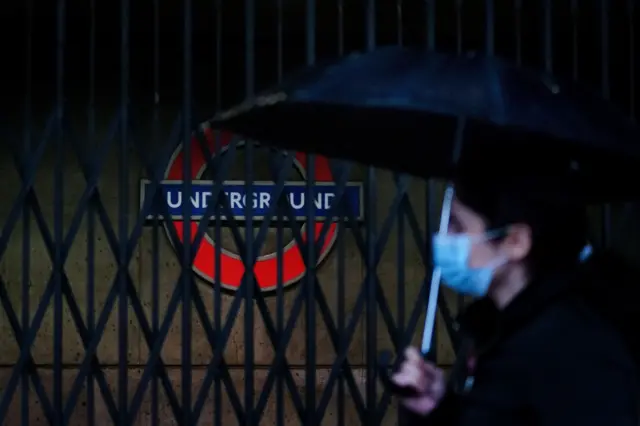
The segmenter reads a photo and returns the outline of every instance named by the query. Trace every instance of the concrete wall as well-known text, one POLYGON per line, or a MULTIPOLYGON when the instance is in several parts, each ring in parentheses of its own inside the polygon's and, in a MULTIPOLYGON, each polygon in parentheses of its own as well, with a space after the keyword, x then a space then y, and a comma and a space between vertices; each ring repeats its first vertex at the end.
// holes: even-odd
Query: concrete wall
MULTIPOLYGON (((14 308, 19 315, 27 302, 32 319, 52 270, 50 257, 31 213, 26 221, 19 220, 12 232, 7 251, 1 256, 0 273, 5 282, 14 308), (29 278, 29 297, 25 300, 21 294, 23 275, 29 278), (24 255, 23 243, 28 245, 29 271, 23 271, 24 255)), ((405 269, 405 302, 408 310, 416 304, 416 296, 425 274, 425 268, 416 250, 410 229, 405 220, 405 265, 400 265, 397 258, 398 240, 395 224, 377 271, 387 300, 397 320, 398 292, 397 269, 405 269)), ((117 388, 117 364, 128 362, 131 396, 148 358, 149 351, 131 307, 126 327, 128 343, 127 360, 119 359, 118 338, 120 331, 117 304, 111 315, 98 349, 99 361, 105 365, 106 375, 113 388, 117 388)), ((84 316, 93 308, 87 306, 88 261, 87 256, 88 232, 86 215, 71 248, 65 268, 77 301, 84 316)), ((150 322, 152 317, 152 231, 148 226, 139 241, 128 269, 150 322)), ((96 254, 93 273, 96 316, 101 311, 117 271, 117 264, 101 226, 97 224, 93 241, 96 254)), ((64 153, 64 186, 63 203, 64 233, 68 231, 85 187, 85 181, 73 153, 68 148, 64 153)), ((38 167, 34 189, 50 231, 53 235, 55 145, 51 143, 38 167)), ((52 391, 53 338, 54 334, 53 309, 48 308, 31 351, 47 390, 52 391)), ((365 266, 351 234, 349 230, 345 234, 345 309, 349 317, 365 276, 365 266)), ((117 144, 113 144, 105 162, 98 186, 104 206, 117 233, 119 202, 117 144)), ((66 304, 63 315, 63 333, 64 390, 68 392, 85 352, 66 304)), ((178 260, 162 232, 160 236, 159 305, 161 319, 180 272, 178 260)), ((212 353, 201 324, 192 308, 192 376, 194 392, 199 389, 212 353)), ((0 166, 3 183, 0 187, 0 223, 4 225, 20 189, 20 181, 8 149, 3 150, 0 166)), ((236 320, 225 353, 226 362, 234 367, 231 373, 238 391, 243 393, 244 381, 241 366, 245 359, 244 322, 244 306, 236 320)), ((163 360, 169 366, 171 379, 177 392, 181 391, 180 373, 182 336, 181 307, 176 314, 162 351, 163 360)), ((0 389, 5 386, 19 351, 4 310, 0 310, 0 389)), ((323 321, 318 313, 317 321, 317 390, 319 398, 336 356, 323 321)), ((305 336, 304 311, 298 320, 287 351, 287 357, 300 390, 304 392, 305 336)), ((364 389, 366 354, 366 312, 360 320, 348 350, 348 361, 357 367, 355 374, 364 389)), ((128 222, 130 231, 138 215, 139 182, 144 176, 140 159, 131 153, 128 166, 128 222)), ((337 274, 338 256, 335 249, 318 270, 318 277, 336 319, 337 311, 337 274)), ((387 216, 396 191, 392 175, 379 169, 375 174, 378 192, 376 217, 379 229, 387 216)), ((254 308, 254 362, 259 366, 270 365, 274 352, 258 310, 254 308)), ((426 192, 424 183, 412 182, 409 198, 424 233, 425 229, 426 192)), ((444 331, 438 327, 439 361, 445 365, 452 361, 452 351, 444 331)), ((392 347, 386 328, 378 310, 377 345, 379 349, 392 347)), ((33 393, 30 399, 30 424, 46 423, 37 398, 33 393)), ((213 292, 210 284, 198 281, 209 315, 213 316, 213 292)), ((85 423, 86 395, 84 391, 70 424, 85 423)), ((7 425, 19 422, 20 392, 16 392, 7 425)), ((140 424, 149 424, 151 398, 148 390, 140 414, 140 424)), ((96 392, 98 424, 110 424, 99 393, 96 392)), ((160 392, 161 417, 165 424, 172 424, 166 397, 160 392)), ((263 422, 275 422, 275 394, 272 394, 263 422)), ((260 394, 268 371, 260 368, 255 375, 256 395, 260 394)), ((202 424, 211 424, 213 403, 212 397, 203 411, 202 424)), ((173 117, 168 112, 161 117, 161 134, 167 135, 173 117)), ((226 399, 224 415, 224 425, 235 424, 236 420, 226 399)), ((294 289, 285 293, 285 312, 290 308, 298 291, 294 289)), ((337 415, 335 401, 327 409, 325 422, 332 422, 337 415)), ((350 400, 347 404, 347 424, 355 423, 356 415, 350 400)), ((287 403, 287 423, 296 424, 297 418, 290 403, 287 403)), ((224 294, 222 303, 224 320, 233 296, 224 294)), ((137 142, 149 153, 153 146, 144 134, 137 142)), ((105 135, 108 116, 99 123, 98 135, 105 135)), ((396 416, 393 407, 385 420, 386 425, 395 423, 396 416)), ((363 180, 363 170, 355 168, 351 180, 363 180)), ((266 301, 275 316, 276 300, 272 295, 266 301)), ((81 136, 85 130, 80 121, 73 126, 81 136)), ((255 169, 257 180, 264 171, 258 162, 255 169)), ((87 151, 95 142, 81 140, 87 151)), ((237 179, 242 176, 242 169, 238 167, 233 173, 237 179)), ((266 244, 273 246, 275 238, 271 235, 266 244)))

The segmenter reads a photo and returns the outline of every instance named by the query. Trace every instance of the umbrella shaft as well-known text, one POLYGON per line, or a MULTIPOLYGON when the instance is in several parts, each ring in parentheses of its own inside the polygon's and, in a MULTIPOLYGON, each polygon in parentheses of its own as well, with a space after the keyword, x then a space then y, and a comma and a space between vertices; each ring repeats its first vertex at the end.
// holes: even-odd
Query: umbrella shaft
MULTIPOLYGON (((435 267, 433 271, 427 305, 423 335, 422 340, 421 350, 424 355, 428 354, 432 350, 432 345, 436 315, 441 275, 440 268, 435 267)), ((438 233, 447 233, 449 224, 451 210, 451 206, 455 192, 453 185, 449 185, 445 191, 441 213, 439 228, 438 233)))

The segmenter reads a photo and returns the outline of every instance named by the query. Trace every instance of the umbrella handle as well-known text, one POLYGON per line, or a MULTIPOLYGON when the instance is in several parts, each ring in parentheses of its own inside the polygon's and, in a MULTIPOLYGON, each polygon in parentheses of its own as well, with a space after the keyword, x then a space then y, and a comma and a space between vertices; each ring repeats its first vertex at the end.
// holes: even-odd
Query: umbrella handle
POLYGON ((391 377, 395 370, 392 373, 392 355, 391 351, 384 351, 379 354, 378 367, 379 378, 386 390, 396 396, 403 398, 419 397, 418 391, 413 386, 400 386, 392 381, 391 377))

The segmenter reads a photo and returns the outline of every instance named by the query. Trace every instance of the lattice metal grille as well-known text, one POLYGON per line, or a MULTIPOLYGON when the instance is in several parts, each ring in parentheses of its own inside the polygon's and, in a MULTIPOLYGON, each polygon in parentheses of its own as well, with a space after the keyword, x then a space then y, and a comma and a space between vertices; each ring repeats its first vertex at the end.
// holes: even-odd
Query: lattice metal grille
MULTIPOLYGON (((338 220, 320 220, 309 202, 302 222, 292 203, 291 171, 297 154, 273 151, 199 125, 203 119, 263 87, 283 79, 289 69, 357 49, 370 50, 383 43, 422 44, 428 49, 483 50, 591 83, 635 116, 635 2, 584 2, 464 1, 329 2, 297 1, 193 2, 167 6, 156 0, 145 7, 125 1, 107 5, 59 0, 47 6, 30 1, 6 7, 17 22, 27 22, 25 39, 5 40, 24 60, 16 66, 14 83, 5 84, 5 104, 24 105, 4 115, 4 148, 0 288, 2 347, 0 375, 0 418, 11 424, 165 424, 253 424, 263 423, 346 424, 394 424, 400 419, 390 397, 376 384, 376 353, 384 348, 400 349, 414 341, 424 308, 430 274, 428 241, 439 200, 439 185, 335 160, 328 161, 335 197, 327 216, 338 220), (235 293, 204 282, 193 271, 194 256, 208 234, 217 247, 234 251, 247 271, 253 271, 267 241, 281 253, 288 235, 298 247, 307 272, 295 286, 263 292, 255 275, 245 272, 235 293), (180 226, 167 206, 166 170, 178 145, 182 158, 182 194, 193 193, 192 158, 205 158, 204 179, 211 181, 211 200, 195 226, 180 226), (268 211, 258 220, 247 206, 240 220, 222 182, 232 180, 239 169, 246 194, 262 179, 271 180, 268 211), (358 217, 346 194, 350 180, 361 180, 363 217, 358 217), (325 244, 335 232, 335 248, 319 263, 325 244), (142 205, 138 191, 141 179, 149 179, 142 205), (256 177, 257 157, 263 160, 264 176, 256 177), (242 351, 229 349, 241 338, 242 351)), ((441 295, 441 352, 457 346, 452 318, 464 301, 441 295)), ((302 156, 306 164, 302 194, 313 200, 319 172, 315 155, 302 156)), ((600 236, 607 242, 612 212, 606 209, 600 236)), ((220 266, 223 250, 215 250, 211 261, 220 266)), ((284 265, 277 265, 276 281, 283 283, 284 265)), ((218 267, 212 281, 223 281, 218 267)), ((190 217, 187 202, 181 216, 190 217)))

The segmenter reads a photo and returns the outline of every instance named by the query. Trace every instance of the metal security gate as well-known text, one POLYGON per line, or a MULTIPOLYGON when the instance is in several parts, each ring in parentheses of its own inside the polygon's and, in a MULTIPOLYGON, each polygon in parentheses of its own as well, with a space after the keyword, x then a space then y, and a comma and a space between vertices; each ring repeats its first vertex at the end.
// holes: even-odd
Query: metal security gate
MULTIPOLYGON (((205 119, 286 76, 287 71, 356 50, 369 50, 383 44, 409 44, 460 52, 480 50, 580 80, 596 88, 635 117, 636 10, 634 1, 535 0, 427 1, 278 0, 146 2, 53 1, 46 5, 29 0, 5 5, 7 24, 19 30, 3 39, 3 51, 10 60, 2 90, 2 187, 0 253, 1 352, 0 357, 0 421, 9 424, 310 424, 396 424, 402 419, 388 394, 376 383, 376 353, 382 349, 400 349, 414 341, 425 303, 429 273, 429 237, 439 198, 438 184, 305 154, 275 152, 208 127, 205 119)), ((603 244, 618 243, 633 251, 632 206, 608 206, 597 219, 603 244), (614 215, 627 240, 615 240, 614 215)), ((456 345, 451 318, 463 301, 442 295, 438 361, 446 366, 456 345)))

